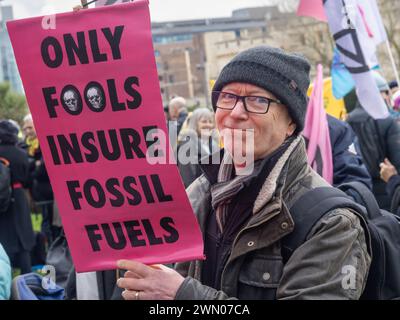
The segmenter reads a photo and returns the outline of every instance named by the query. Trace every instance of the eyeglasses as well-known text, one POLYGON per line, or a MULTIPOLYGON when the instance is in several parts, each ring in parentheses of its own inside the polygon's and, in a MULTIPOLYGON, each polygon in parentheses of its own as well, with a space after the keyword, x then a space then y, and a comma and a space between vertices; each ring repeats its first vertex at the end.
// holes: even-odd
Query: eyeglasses
POLYGON ((212 101, 214 106, 215 104, 217 108, 228 110, 233 110, 237 104, 240 99, 243 103, 245 110, 250 113, 264 114, 268 112, 271 103, 281 104, 281 101, 272 99, 266 97, 258 96, 241 96, 226 92, 218 91, 212 91, 212 101))

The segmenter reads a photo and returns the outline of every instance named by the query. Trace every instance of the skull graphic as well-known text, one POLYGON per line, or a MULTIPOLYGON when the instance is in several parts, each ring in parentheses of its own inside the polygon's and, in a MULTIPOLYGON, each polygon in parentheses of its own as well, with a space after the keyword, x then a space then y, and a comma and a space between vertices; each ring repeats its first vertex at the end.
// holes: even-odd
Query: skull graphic
POLYGON ((91 87, 87 92, 87 98, 90 103, 94 109, 101 109, 103 106, 103 96, 99 89, 96 87, 91 87))
POLYGON ((77 111, 78 109, 78 100, 76 92, 73 91, 73 90, 69 90, 65 92, 63 98, 65 105, 72 111, 77 111))

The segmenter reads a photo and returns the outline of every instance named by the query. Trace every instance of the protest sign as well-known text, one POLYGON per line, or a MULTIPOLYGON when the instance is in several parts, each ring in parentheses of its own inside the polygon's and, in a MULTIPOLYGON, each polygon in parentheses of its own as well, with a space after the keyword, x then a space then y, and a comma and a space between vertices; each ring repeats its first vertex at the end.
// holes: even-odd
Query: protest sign
MULTIPOLYGON (((333 91, 333 81, 331 77, 323 79, 323 100, 324 106, 326 113, 340 120, 344 120, 347 113, 345 106, 344 99, 338 99, 334 96, 333 91)), ((312 83, 309 88, 307 92, 308 97, 310 97, 315 84, 312 83)))
POLYGON ((201 234, 174 161, 164 161, 167 157, 171 159, 173 155, 165 145, 169 145, 167 132, 156 68, 151 32, 148 1, 140 0, 135 2, 56 15, 56 29, 42 28, 42 21, 46 18, 33 18, 8 22, 8 28, 17 62, 55 196, 75 266, 78 272, 113 269, 118 259, 133 259, 149 264, 201 259, 203 255, 203 246, 201 234))

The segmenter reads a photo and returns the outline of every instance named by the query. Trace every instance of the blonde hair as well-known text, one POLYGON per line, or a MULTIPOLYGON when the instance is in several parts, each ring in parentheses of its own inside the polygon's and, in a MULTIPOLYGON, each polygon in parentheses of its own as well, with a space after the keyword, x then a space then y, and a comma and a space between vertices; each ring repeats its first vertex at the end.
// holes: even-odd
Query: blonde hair
MULTIPOLYGON (((188 136, 194 136, 199 137, 198 130, 198 124, 200 120, 204 118, 208 119, 212 119, 213 122, 215 122, 214 114, 209 108, 201 107, 190 113, 184 123, 180 132, 178 136, 178 144, 186 141, 188 136)), ((217 145, 219 145, 219 136, 217 130, 212 130, 212 138, 217 145)))

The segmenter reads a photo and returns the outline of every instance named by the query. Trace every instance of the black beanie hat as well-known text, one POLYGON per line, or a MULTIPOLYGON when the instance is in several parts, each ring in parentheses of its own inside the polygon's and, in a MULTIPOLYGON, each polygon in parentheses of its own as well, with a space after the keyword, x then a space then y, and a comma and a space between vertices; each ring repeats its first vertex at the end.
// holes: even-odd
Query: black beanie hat
MULTIPOLYGON (((310 65, 306 58, 301 55, 287 53, 280 49, 267 46, 259 46, 247 50, 240 53, 231 60, 222 70, 213 87, 213 91, 221 91, 224 86, 233 82, 239 82, 252 84, 262 88, 274 94, 281 102, 287 106, 290 115, 297 125, 296 130, 297 134, 304 129, 304 121, 308 102, 307 93, 310 82, 309 73, 310 69, 310 65)), ((213 101, 214 112, 216 108, 216 101, 213 101)))
POLYGON ((18 131, 12 123, 6 120, 0 120, 0 144, 15 145, 18 141, 18 131))

